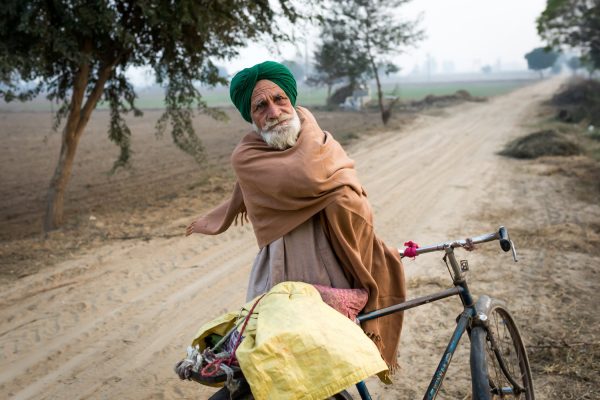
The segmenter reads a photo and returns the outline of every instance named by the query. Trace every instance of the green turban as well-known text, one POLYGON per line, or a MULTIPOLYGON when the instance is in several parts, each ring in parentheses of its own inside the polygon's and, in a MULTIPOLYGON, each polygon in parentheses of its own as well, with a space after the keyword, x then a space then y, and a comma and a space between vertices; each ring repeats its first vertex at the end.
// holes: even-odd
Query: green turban
POLYGON ((233 78, 230 87, 230 98, 245 120, 252 123, 250 108, 251 96, 256 84, 260 80, 268 80, 273 82, 279 86, 286 94, 294 107, 296 103, 297 93, 297 87, 296 82, 291 72, 285 65, 271 61, 267 61, 238 72, 233 78))

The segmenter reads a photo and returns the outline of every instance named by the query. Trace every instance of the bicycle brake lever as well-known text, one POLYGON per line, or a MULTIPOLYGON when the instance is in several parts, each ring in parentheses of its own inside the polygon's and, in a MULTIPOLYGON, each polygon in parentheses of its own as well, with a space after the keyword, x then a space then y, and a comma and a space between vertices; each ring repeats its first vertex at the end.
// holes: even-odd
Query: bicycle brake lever
POLYGON ((518 258, 515 246, 513 241, 511 239, 510 241, 511 247, 513 259, 514 259, 514 262, 518 262, 518 258))

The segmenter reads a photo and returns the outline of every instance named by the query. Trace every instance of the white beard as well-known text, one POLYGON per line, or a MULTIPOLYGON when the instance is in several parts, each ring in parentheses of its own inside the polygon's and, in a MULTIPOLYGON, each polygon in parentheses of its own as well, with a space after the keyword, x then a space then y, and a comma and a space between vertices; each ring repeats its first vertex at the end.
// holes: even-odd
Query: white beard
POLYGON ((293 109, 293 115, 285 114, 279 118, 268 121, 262 131, 259 129, 253 121, 253 129, 260 134, 263 139, 269 146, 278 150, 284 150, 294 146, 296 144, 299 133, 300 132, 301 124, 299 117, 295 109, 293 109), (279 123, 283 121, 288 121, 280 124, 279 123))

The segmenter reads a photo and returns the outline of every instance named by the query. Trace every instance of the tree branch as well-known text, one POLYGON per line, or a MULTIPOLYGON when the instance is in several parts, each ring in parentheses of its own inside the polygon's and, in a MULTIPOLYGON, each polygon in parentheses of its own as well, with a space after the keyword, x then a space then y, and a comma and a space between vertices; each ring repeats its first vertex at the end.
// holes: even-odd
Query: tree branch
POLYGON ((85 58, 80 65, 79 69, 76 74, 73 85, 73 91, 70 104, 70 109, 69 114, 65 128, 65 135, 69 135, 72 140, 74 133, 80 122, 80 116, 81 106, 89 78, 90 66, 89 60, 87 56, 91 53, 92 41, 86 38, 82 46, 82 53, 84 54, 85 58))
POLYGON ((81 132, 86 125, 95 107, 103 92, 105 84, 110 76, 113 69, 116 64, 116 58, 114 61, 104 64, 100 69, 98 78, 94 87, 87 99, 81 113, 81 116, 78 122, 77 128, 77 132, 81 132))

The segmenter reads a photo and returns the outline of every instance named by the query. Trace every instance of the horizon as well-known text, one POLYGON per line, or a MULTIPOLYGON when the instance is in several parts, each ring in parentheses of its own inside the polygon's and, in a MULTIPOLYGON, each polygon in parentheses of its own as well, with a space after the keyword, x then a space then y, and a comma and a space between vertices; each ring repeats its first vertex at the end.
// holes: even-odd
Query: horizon
MULTIPOLYGON (((493 72, 527 71, 527 63, 524 57, 526 53, 545 44, 537 34, 535 20, 545 8, 546 0, 531 0, 524 2, 517 0, 507 0, 500 3, 491 1, 471 0, 456 0, 450 3, 433 0, 413 0, 399 9, 403 20, 413 20, 422 14, 421 27, 427 37, 414 48, 405 48, 403 52, 392 59, 401 67, 397 77, 431 77, 431 76, 481 73, 481 68, 489 66, 493 72), (505 28, 510 23, 510 29, 505 28)), ((309 70, 312 63, 312 55, 318 44, 318 28, 313 35, 308 37, 299 35, 296 44, 282 43, 273 46, 263 43, 252 44, 241 49, 238 56, 230 60, 212 60, 215 64, 226 69, 230 77, 242 69, 270 59, 277 61, 289 60, 298 62, 306 69, 307 53, 309 70)), ((129 69, 128 76, 137 88, 154 84, 153 73, 147 73, 147 67, 129 69)))

